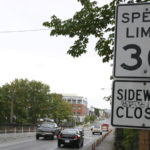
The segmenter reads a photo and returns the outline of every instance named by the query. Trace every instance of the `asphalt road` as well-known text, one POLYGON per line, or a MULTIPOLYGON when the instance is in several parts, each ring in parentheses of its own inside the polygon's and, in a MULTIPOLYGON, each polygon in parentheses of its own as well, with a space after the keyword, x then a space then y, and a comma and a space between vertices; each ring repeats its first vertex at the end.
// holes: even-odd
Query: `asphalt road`
MULTIPOLYGON (((11 141, 13 142, 7 142, 9 143, 5 142, 5 143, 0 145, 0 150, 58 150, 62 148, 57 148, 57 141, 56 137, 54 140, 46 140, 42 138, 39 139, 41 140, 37 140, 36 141, 35 136, 31 137, 27 137, 21 138, 17 140, 11 141)), ((83 147, 79 148, 82 150, 88 150, 88 147, 90 147, 94 141, 95 140, 100 137, 102 137, 98 134, 96 135, 92 135, 90 129, 86 129, 85 132, 84 140, 84 144, 83 147)), ((77 149, 78 148, 68 147, 63 147, 62 149, 65 150, 73 149, 77 149)))
MULTIPOLYGON (((3 142, 0 143, 0 150, 61 150, 59 149, 66 150, 74 149, 75 150, 79 148, 76 148, 70 147, 66 147, 58 148, 57 145, 57 141, 56 137, 54 140, 46 140, 42 138, 41 138, 38 140, 35 139, 35 134, 34 134, 30 136, 25 136, 22 138, 17 138, 13 140, 11 140, 11 143, 8 139, 8 143, 6 140, 3 144, 3 142)), ((90 128, 85 128, 84 133, 84 143, 83 147, 82 147, 78 149, 83 150, 91 150, 91 147, 94 142, 99 138, 102 136, 98 134, 94 135, 92 135, 90 128)))

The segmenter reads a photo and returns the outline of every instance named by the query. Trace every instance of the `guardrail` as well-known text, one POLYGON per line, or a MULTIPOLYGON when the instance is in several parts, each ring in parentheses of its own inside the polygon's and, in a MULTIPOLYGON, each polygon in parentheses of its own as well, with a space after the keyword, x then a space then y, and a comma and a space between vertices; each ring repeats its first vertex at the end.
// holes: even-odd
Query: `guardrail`
POLYGON ((110 131, 106 133, 100 138, 95 141, 92 145, 92 149, 90 150, 95 150, 95 147, 103 141, 106 137, 107 136, 113 131, 111 129, 110 131))

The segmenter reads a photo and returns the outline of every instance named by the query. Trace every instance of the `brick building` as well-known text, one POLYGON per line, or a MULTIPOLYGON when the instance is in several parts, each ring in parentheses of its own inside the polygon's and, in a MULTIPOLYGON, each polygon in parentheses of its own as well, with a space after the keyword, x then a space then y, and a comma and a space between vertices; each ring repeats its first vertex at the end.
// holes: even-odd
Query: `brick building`
POLYGON ((71 105, 72 103, 73 111, 73 115, 76 119, 78 117, 80 120, 80 122, 83 122, 85 117, 87 116, 87 98, 81 97, 83 96, 69 95, 63 95, 63 100, 65 100, 69 102, 71 105))

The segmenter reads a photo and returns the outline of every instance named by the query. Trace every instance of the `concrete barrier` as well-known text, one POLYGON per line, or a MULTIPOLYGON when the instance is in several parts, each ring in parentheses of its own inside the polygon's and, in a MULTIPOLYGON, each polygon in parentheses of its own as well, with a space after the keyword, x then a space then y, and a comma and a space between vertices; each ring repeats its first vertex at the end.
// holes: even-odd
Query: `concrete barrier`
POLYGON ((111 129, 110 131, 106 133, 100 138, 95 141, 92 145, 92 149, 90 150, 95 150, 95 147, 103 141, 106 137, 107 136, 113 131, 111 129))

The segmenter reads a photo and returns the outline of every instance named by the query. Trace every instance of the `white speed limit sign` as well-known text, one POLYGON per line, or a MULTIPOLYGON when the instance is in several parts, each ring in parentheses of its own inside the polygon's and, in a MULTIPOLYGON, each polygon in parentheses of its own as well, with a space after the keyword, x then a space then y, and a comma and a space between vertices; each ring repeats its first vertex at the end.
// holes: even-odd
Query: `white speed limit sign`
POLYGON ((114 67, 114 77, 123 78, 149 78, 150 76, 150 3, 142 3, 138 4, 133 4, 119 5, 117 6, 116 19, 116 25, 115 42, 115 46, 114 67))

